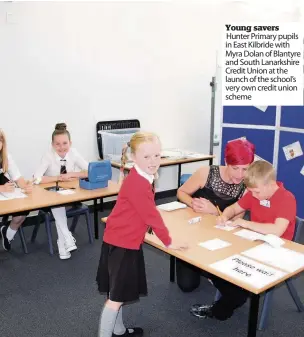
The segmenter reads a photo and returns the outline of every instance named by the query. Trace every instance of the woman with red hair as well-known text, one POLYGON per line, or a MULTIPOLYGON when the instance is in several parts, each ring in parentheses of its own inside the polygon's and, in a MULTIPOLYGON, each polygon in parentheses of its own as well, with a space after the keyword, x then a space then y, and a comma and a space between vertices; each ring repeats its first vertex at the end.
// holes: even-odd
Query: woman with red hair
MULTIPOLYGON (((219 215, 218 208, 221 212, 226 208, 239 200, 244 195, 246 188, 243 181, 245 173, 249 166, 254 160, 255 146, 247 140, 237 139, 227 143, 224 154, 225 162, 226 166, 205 166, 200 168, 178 189, 177 196, 180 201, 186 204, 196 212, 207 214, 219 215)), ((221 306, 222 319, 226 319, 231 316, 234 310, 243 304, 246 300, 248 295, 245 291, 223 280, 219 279, 208 273, 204 273, 199 269, 177 258, 176 265, 177 283, 182 291, 188 292, 192 291, 198 287, 200 283, 200 277, 202 274, 210 279, 216 286, 222 294, 231 293, 227 301, 221 301, 221 306)), ((206 311, 212 306, 200 305, 194 305, 190 310, 192 314, 198 317, 206 317, 206 311)))
POLYGON ((226 166, 204 166, 199 169, 178 189, 177 196, 180 201, 193 208, 194 211, 206 214, 211 214, 218 215, 218 211, 217 207, 222 211, 227 207, 233 204, 243 195, 245 188, 243 181, 244 175, 249 165, 253 162, 255 149, 253 144, 246 140, 239 139, 227 143, 224 154, 226 166))

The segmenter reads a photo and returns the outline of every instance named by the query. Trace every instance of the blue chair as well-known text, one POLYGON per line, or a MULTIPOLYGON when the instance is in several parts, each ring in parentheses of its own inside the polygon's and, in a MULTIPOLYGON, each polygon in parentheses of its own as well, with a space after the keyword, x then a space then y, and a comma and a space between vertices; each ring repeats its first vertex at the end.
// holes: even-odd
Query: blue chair
MULTIPOLYGON (((23 226, 20 226, 18 230, 18 231, 22 245, 24 253, 27 254, 28 254, 28 251, 26 242, 24 233, 23 226)), ((2 222, 0 226, 0 227, 4 225, 7 226, 8 224, 9 215, 4 215, 2 218, 2 222)))
MULTIPOLYGON (((263 330, 266 326, 269 314, 271 303, 273 296, 274 292, 274 288, 268 290, 265 294, 264 299, 261 315, 258 327, 258 330, 263 330)), ((292 278, 289 279, 285 281, 288 290, 299 312, 303 312, 304 311, 304 307, 293 284, 292 279, 292 278)), ((304 220, 297 217, 296 220, 295 231, 294 236, 292 241, 297 242, 299 242, 300 238, 300 235, 304 220)), ((217 289, 214 301, 216 301, 220 299, 221 295, 221 293, 217 289)))
POLYGON ((184 184, 191 176, 191 174, 182 174, 180 178, 180 186, 184 184))
MULTIPOLYGON (((85 215, 88 233, 90 245, 93 243, 93 236, 92 231, 91 220, 89 212, 89 207, 83 204, 79 204, 79 206, 74 206, 66 211, 67 218, 73 218, 72 223, 70 227, 70 232, 74 233, 80 215, 85 215)), ((48 240, 50 254, 52 255, 54 254, 53 245, 51 223, 54 219, 51 210, 40 210, 37 218, 38 220, 34 228, 31 239, 31 242, 35 242, 38 231, 40 227, 40 223, 41 217, 44 219, 48 240)))

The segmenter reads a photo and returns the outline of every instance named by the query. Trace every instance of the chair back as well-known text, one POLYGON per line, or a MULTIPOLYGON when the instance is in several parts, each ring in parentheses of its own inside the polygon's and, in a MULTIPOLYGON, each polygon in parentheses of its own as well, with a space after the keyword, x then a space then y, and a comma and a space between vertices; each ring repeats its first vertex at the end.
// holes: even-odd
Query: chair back
POLYGON ((302 229, 304 220, 298 217, 296 217, 295 229, 294 236, 292 241, 299 243, 300 238, 301 230, 302 229))

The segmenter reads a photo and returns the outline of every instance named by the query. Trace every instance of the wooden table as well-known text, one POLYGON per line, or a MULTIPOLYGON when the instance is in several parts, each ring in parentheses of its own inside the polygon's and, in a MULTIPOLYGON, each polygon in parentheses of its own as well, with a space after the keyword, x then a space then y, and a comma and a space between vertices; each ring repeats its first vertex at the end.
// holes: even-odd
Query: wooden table
MULTIPOLYGON (((178 167, 178 182, 177 186, 179 187, 180 185, 181 171, 181 166, 182 164, 198 162, 203 161, 209 161, 209 165, 212 165, 215 155, 202 155, 202 156, 194 158, 183 158, 179 159, 167 158, 161 158, 161 162, 160 167, 164 167, 173 166, 177 165, 178 167)), ((121 164, 120 163, 115 161, 111 161, 111 166, 119 169, 121 168, 121 164)), ((126 170, 130 170, 130 167, 125 167, 126 170)))
POLYGON ((86 190, 79 187, 79 181, 76 180, 71 182, 63 182, 59 183, 59 186, 65 188, 71 188, 75 190, 75 194, 66 195, 62 195, 58 193, 45 190, 46 187, 54 186, 55 183, 35 185, 33 187, 33 192, 26 198, 0 201, 0 215, 16 213, 27 211, 39 210, 45 207, 62 206, 76 202, 90 200, 94 200, 94 220, 95 238, 98 239, 99 235, 97 199, 101 199, 101 208, 103 198, 117 195, 120 187, 115 181, 109 181, 109 184, 107 188, 103 188, 92 190, 86 190))
MULTIPOLYGON (((247 290, 252 294, 251 298, 248 327, 248 337, 255 337, 256 333, 258 317, 259 299, 260 295, 267 290, 300 273, 304 270, 304 267, 294 272, 290 272, 276 281, 268 284, 262 288, 255 288, 246 283, 233 278, 210 267, 211 264, 247 250, 261 244, 261 242, 254 242, 232 234, 241 229, 237 228, 230 232, 215 228, 215 217, 211 215, 202 216, 201 222, 192 225, 188 224, 188 220, 199 215, 190 208, 176 210, 172 212, 160 211, 165 223, 174 239, 187 242, 190 248, 185 252, 167 249, 155 235, 146 234, 145 243, 170 254, 170 280, 174 282, 175 264, 175 257, 187 262, 199 268, 223 279, 247 290), (210 251, 199 246, 198 243, 213 239, 218 238, 232 244, 231 246, 215 251, 210 251)), ((304 245, 285 240, 284 248, 286 248, 297 252, 304 253, 304 245)), ((105 217, 102 221, 107 222, 105 217)), ((279 268, 273 267, 272 268, 279 270, 279 268)), ((260 262, 261 263, 267 266, 267 264, 260 262)))

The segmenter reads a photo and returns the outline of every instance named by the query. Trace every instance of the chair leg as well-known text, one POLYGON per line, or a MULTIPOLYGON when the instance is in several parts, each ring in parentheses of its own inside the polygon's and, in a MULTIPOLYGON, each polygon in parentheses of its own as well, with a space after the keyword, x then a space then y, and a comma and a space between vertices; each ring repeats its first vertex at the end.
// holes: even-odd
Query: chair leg
POLYGON ((51 222, 50 215, 46 213, 45 216, 45 223, 48 240, 50 256, 54 254, 53 247, 52 239, 51 222))
POLYGON ((89 243, 92 244, 93 242, 93 236, 92 231, 91 220, 89 212, 89 209, 85 214, 87 226, 89 239, 89 243))
POLYGON ((23 248, 25 254, 28 254, 28 251, 26 242, 24 233, 23 228, 21 225, 18 230, 20 237, 23 248))
POLYGON ((36 239, 40 226, 40 219, 38 215, 37 217, 37 222, 34 227, 31 238, 31 242, 34 243, 36 239))
POLYGON ((296 305, 299 312, 303 312, 304 311, 304 307, 293 284, 292 279, 289 279, 285 281, 289 292, 295 304, 296 305))
POLYGON ((70 227, 70 230, 73 234, 75 231, 75 229, 78 222, 79 216, 80 215, 77 215, 73 217, 72 223, 70 227))
POLYGON ((268 290, 265 295, 263 305, 260 319, 258 327, 258 330, 263 330, 265 327, 266 326, 269 314, 271 303, 274 291, 273 287, 272 289, 268 290))

